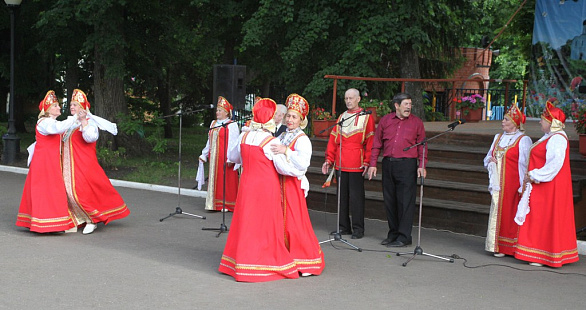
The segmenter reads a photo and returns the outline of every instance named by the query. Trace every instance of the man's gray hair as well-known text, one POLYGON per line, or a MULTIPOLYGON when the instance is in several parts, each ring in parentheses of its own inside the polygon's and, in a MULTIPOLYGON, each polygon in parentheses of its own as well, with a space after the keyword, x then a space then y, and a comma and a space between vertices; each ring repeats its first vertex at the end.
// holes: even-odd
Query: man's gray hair
POLYGON ((345 91, 347 92, 351 92, 355 93, 356 96, 360 97, 360 92, 355 88, 351 88, 345 91))
POLYGON ((278 113, 282 113, 284 116, 287 112, 287 107, 285 105, 281 104, 277 104, 277 108, 276 109, 278 113))

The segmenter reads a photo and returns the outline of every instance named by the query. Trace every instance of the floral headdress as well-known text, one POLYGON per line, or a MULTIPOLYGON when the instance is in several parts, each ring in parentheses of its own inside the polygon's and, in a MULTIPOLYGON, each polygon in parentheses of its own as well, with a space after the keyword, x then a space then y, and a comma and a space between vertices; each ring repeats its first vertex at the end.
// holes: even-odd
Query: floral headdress
POLYGON ((85 93, 82 91, 78 89, 74 89, 71 101, 72 105, 74 103, 78 103, 84 110, 89 111, 90 107, 90 104, 85 93))
POLYGON ((513 104, 510 108, 506 114, 511 120, 520 130, 524 130, 523 125, 526 121, 526 117, 523 113, 518 107, 516 103, 513 103, 513 104))
POLYGON ((59 102, 53 90, 49 90, 46 94, 43 100, 40 102, 39 107, 40 112, 39 114, 39 118, 45 116, 51 106, 55 105, 59 106, 59 102))
POLYGON ((233 106, 229 103, 227 99, 221 96, 219 96, 218 99, 217 108, 221 108, 225 110, 228 114, 230 116, 231 116, 233 108, 233 106))
POLYGON ((306 99, 299 95, 294 93, 287 97, 286 104, 288 111, 293 111, 297 112, 300 116, 302 121, 300 127, 304 130, 307 125, 308 121, 307 120, 307 115, 309 111, 309 107, 308 103, 306 99))

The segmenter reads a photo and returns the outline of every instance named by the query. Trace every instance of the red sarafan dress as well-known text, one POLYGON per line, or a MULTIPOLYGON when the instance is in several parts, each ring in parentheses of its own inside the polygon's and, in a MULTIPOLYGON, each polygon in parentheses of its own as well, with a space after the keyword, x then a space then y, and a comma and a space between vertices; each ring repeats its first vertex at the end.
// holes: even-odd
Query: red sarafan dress
POLYGON ((500 150, 497 146, 496 150, 504 152, 504 161, 501 165, 500 177, 502 186, 498 204, 498 217, 496 229, 495 244, 495 252, 510 255, 514 255, 515 248, 518 231, 518 225, 514 222, 514 218, 516 210, 520 197, 518 190, 520 186, 518 158, 519 160, 519 142, 522 137, 521 135, 508 150, 500 150))
MULTIPOLYGON (((17 226, 29 228, 30 231, 42 233, 64 231, 74 227, 75 226, 69 213, 64 182, 62 176, 61 162, 60 158, 61 138, 59 134, 42 135, 35 127, 36 135, 36 143, 34 153, 27 176, 24 187, 16 223, 17 226)), ((45 118, 44 122, 51 121, 45 118)))
MULTIPOLYGON (((298 278, 299 274, 295 263, 291 257, 285 245, 284 238, 283 215, 279 178, 272 161, 265 156, 263 149, 274 137, 268 135, 258 146, 242 143, 240 145, 243 170, 235 208, 224 251, 220 262, 219 271, 234 277, 236 281, 249 282, 262 282, 290 278, 298 278)), ((242 141, 246 141, 247 133, 242 136, 242 141)))
POLYGON ((530 151, 528 171, 541 168, 546 164, 546 156, 548 149, 548 144, 553 137, 557 135, 562 136, 568 144, 564 158, 558 158, 564 161, 561 169, 550 182, 533 183, 529 201, 530 212, 527 214, 525 222, 520 226, 517 246, 514 257, 525 261, 544 264, 553 267, 560 267, 565 264, 575 262, 579 260, 577 248, 571 176, 569 158, 569 144, 565 135, 559 134, 554 134, 549 137, 536 143, 530 151))
POLYGON ((531 144, 531 139, 519 131, 514 133, 497 134, 494 140, 490 150, 485 159, 485 166, 487 166, 491 157, 497 160, 495 172, 499 182, 500 189, 491 191, 492 198, 485 247, 487 251, 509 255, 514 255, 517 239, 519 226, 515 223, 514 219, 520 198, 519 190, 523 178, 526 172, 528 155, 531 144))
POLYGON ((79 128, 75 128, 64 144, 63 149, 63 176, 69 197, 70 209, 75 219, 77 225, 87 221, 88 216, 94 224, 102 222, 106 224, 113 220, 124 218, 130 213, 125 203, 119 194, 114 188, 101 166, 99 165, 96 153, 96 142, 89 143, 85 141, 79 128))
MULTIPOLYGON (((209 135, 208 144, 202 153, 202 156, 209 157, 209 163, 208 186, 205 209, 219 211, 223 209, 224 199, 224 163, 226 163, 225 183, 226 187, 225 192, 225 203, 226 207, 229 211, 233 211, 238 190, 239 179, 238 172, 234 170, 234 163, 228 162, 227 157, 227 151, 233 143, 238 143, 235 141, 231 141, 237 139, 239 135, 238 125, 232 121, 230 124, 224 127, 220 127, 210 130, 209 135)), ((214 128, 223 123, 215 120, 211 123, 210 128, 214 128)))
MULTIPOLYGON (((301 181, 298 177, 285 175, 281 175, 283 202, 286 206, 284 207, 285 239, 285 243, 300 272, 317 275, 321 274, 325 266, 324 256, 316 236, 313 229, 309 215, 304 191, 301 186, 301 181)), ((294 151, 296 150, 296 143, 300 137, 309 140, 305 134, 301 133, 290 143, 289 148, 294 151)))

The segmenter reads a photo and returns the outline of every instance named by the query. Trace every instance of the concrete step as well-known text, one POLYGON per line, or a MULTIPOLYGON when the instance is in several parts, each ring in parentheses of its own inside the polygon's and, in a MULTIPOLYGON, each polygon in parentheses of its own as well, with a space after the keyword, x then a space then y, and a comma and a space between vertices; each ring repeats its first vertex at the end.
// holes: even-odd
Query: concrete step
POLYGON ((428 160, 432 160, 438 162, 455 163, 482 167, 484 158, 486 155, 490 146, 490 142, 486 147, 466 146, 459 146, 436 144, 429 144, 428 153, 428 160))
POLYGON ((452 163, 428 161, 427 168, 427 179, 431 179, 477 184, 488 186, 488 173, 484 167, 480 164, 473 165, 456 163, 452 163))
POLYGON ((570 164, 571 172, 573 176, 582 176, 586 179, 586 157, 579 154, 578 149, 571 149, 570 152, 570 164))
POLYGON ((450 132, 443 134, 443 132, 430 131, 426 131, 426 136, 429 140, 428 144, 437 144, 454 146, 463 147, 484 147, 488 150, 494 138, 494 134, 480 134, 472 133, 450 132))
MULTIPOLYGON (((448 181, 468 183, 484 185, 488 186, 488 174, 485 168, 480 164, 472 165, 458 162, 456 159, 454 162, 447 162, 429 161, 426 168, 427 172, 427 179, 436 180, 444 180, 448 181)), ((314 152, 311 162, 311 166, 308 170, 308 174, 315 174, 320 175, 313 179, 323 183, 321 179, 325 180, 326 176, 321 173, 321 166, 325 160, 323 152, 314 152)), ((377 175, 373 180, 365 182, 365 186, 371 186, 368 182, 374 182, 372 186, 377 187, 370 190, 376 190, 381 188, 378 182, 382 181, 382 159, 379 158, 377 166, 377 175)))
MULTIPOLYGON (((486 204, 490 205, 490 196, 487 190, 487 185, 483 184, 478 184, 467 182, 458 182, 443 180, 431 179, 428 177, 424 182, 424 192, 425 196, 433 199, 446 200, 450 200, 458 203, 467 202, 477 204, 486 204)), ((382 198, 382 176, 380 173, 371 180, 365 180, 365 192, 375 193, 382 198)), ((310 184, 322 186, 328 176, 322 174, 320 168, 310 167, 306 175, 310 184)), ((420 183, 420 178, 417 182, 420 183)))
MULTIPOLYGON (((477 147, 455 146, 436 144, 430 144, 427 151, 428 153, 427 157, 428 161, 461 164, 466 165, 483 167, 483 160, 487 153, 490 146, 490 142, 487 147, 477 147)), ((311 165, 321 167, 321 166, 325 160, 325 149, 316 149, 314 146, 311 165)), ((378 159, 379 167, 382 160, 380 156, 378 159)))

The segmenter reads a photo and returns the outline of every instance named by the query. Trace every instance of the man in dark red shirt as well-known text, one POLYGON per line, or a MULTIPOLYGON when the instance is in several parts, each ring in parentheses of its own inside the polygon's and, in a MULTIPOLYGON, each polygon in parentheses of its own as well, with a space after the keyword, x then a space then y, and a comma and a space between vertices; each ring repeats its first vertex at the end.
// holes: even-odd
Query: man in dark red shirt
MULTIPOLYGON (((423 149, 423 145, 404 151, 404 149, 425 140, 425 130, 422 120, 416 116, 411 114, 412 103, 411 96, 405 93, 400 93, 394 96, 393 101, 396 111, 385 115, 379 123, 375 133, 368 171, 369 180, 376 176, 377 168, 376 164, 379 154, 383 156, 382 167, 382 177, 383 195, 389 229, 387 236, 380 244, 390 247, 402 247, 412 243, 411 235, 415 206, 417 178, 426 175, 425 165, 421 161, 423 149)), ((426 156, 423 162, 427 162, 426 156)))

